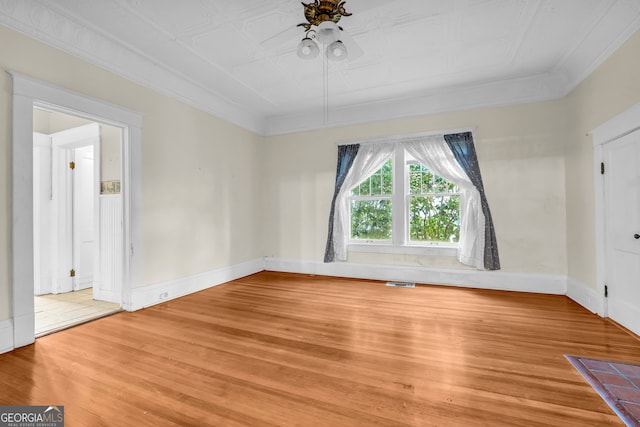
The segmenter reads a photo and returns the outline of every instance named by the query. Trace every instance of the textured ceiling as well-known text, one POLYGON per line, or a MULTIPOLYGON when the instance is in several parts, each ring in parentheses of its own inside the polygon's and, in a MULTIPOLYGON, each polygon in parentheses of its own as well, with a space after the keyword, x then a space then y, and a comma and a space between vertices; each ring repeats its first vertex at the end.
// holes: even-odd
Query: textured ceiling
POLYGON ((295 55, 296 46, 305 33, 295 25, 304 21, 302 4, 295 0, 4 0, 0 2, 1 23, 134 80, 261 134, 272 134, 406 116, 556 98, 565 95, 640 27, 640 0, 347 0, 345 8, 354 15, 341 19, 350 58, 342 63, 329 62, 325 97, 322 58, 304 62, 295 55), (328 118, 324 113, 325 100, 328 106, 328 118))

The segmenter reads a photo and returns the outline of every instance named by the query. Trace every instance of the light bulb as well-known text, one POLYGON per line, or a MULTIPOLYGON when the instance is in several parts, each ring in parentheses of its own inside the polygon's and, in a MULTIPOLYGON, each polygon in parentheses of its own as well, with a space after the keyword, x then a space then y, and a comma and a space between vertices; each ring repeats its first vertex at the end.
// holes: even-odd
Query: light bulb
POLYGON ((306 37, 299 44, 297 50, 297 55, 302 59, 312 59, 316 57, 319 53, 319 48, 317 44, 310 38, 306 37))
POLYGON ((347 58, 347 51, 345 45, 339 40, 332 43, 328 48, 326 54, 329 59, 336 61, 341 61, 347 58))

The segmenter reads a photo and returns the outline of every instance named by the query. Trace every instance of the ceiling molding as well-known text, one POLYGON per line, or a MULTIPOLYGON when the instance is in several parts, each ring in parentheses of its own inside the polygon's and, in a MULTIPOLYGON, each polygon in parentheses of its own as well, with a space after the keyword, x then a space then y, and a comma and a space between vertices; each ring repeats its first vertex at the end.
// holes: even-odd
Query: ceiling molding
POLYGON ((120 43, 33 0, 22 0, 18 2, 0 2, 0 23, 10 28, 53 47, 57 48, 79 58, 150 89, 178 100, 205 112, 259 134, 264 134, 264 118, 258 113, 249 111, 244 107, 227 100, 210 88, 199 85, 163 65, 152 61, 140 53, 120 43))
POLYGON ((267 109, 235 101, 230 94, 228 86, 221 91, 190 78, 186 74, 156 60, 132 46, 100 31, 81 19, 63 14, 41 2, 34 0, 0 1, 0 23, 10 28, 139 84, 260 135, 272 135, 418 116, 555 99, 565 96, 587 77, 640 28, 640 6, 636 0, 613 1, 581 41, 549 71, 530 76, 459 86, 451 86, 413 93, 410 97, 390 97, 372 102, 329 107, 329 120, 324 124, 322 110, 306 110, 278 115, 264 114, 267 109), (617 35, 611 42, 611 32, 614 28, 617 35))
POLYGON ((487 83, 463 87, 454 87, 431 91, 401 99, 393 99, 370 103, 340 107, 329 107, 328 122, 324 123, 323 109, 312 110, 277 116, 269 116, 266 121, 266 135, 270 136, 296 132, 389 120, 490 107, 495 107, 556 99, 563 96, 566 79, 548 74, 487 83))
POLYGON ((581 42, 552 72, 557 75, 566 75, 566 83, 562 92, 562 96, 566 96, 599 67, 635 33, 640 29, 640 1, 615 1, 611 7, 595 27, 581 42), (605 43, 602 48, 601 53, 594 58, 587 47, 605 43), (612 42, 606 43, 610 38, 612 28, 618 28, 617 36, 612 42), (618 23, 627 21, 628 25, 621 30, 618 23))

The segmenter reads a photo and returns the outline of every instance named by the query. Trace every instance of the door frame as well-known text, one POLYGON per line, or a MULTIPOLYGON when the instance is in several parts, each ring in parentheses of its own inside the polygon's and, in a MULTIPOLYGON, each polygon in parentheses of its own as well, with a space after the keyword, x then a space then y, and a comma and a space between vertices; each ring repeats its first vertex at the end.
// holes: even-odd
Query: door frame
POLYGON ((141 151, 141 141, 142 115, 137 112, 48 83, 14 71, 8 71, 13 81, 12 154, 12 239, 13 349, 35 342, 34 323, 33 179, 33 108, 37 107, 69 114, 122 128, 121 160, 122 174, 121 188, 123 205, 123 267, 122 306, 126 311, 131 309, 131 289, 141 283, 141 151))
MULTIPOLYGON (((598 295, 605 296, 605 287, 607 283, 606 230, 606 215, 605 188, 603 176, 601 172, 601 165, 604 161, 604 146, 609 143, 640 129, 640 102, 594 129, 589 133, 592 137, 594 149, 595 226, 596 262, 596 283, 598 295)), ((608 317, 608 304, 607 299, 603 297, 602 302, 597 308, 597 314, 603 317, 608 317)))

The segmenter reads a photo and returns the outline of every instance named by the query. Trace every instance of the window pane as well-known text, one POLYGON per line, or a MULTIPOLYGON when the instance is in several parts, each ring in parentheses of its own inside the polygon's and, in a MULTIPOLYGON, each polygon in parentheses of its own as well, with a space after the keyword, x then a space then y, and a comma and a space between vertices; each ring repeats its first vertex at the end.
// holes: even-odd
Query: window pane
POLYGON ((459 241, 460 211, 459 207, 460 201, 460 197, 456 195, 454 196, 434 196, 430 197, 410 196, 409 220, 410 226, 410 240, 420 242, 447 242, 454 243, 459 241))
POLYGON ((382 193, 381 179, 382 175, 378 173, 376 173, 370 177, 371 193, 369 194, 374 195, 381 195, 382 193))
POLYGON ((382 194, 385 195, 392 195, 393 193, 393 177, 391 173, 387 174, 382 175, 382 194))
POLYGON ((392 204, 390 200, 386 199, 378 200, 352 200, 351 205, 351 239, 357 239, 391 240, 392 234, 392 204))
POLYGON ((422 174, 419 170, 415 171, 413 166, 420 166, 418 165, 411 165, 409 177, 410 187, 410 194, 422 194, 422 174))
POLYGON ((445 193, 450 192, 460 192, 459 187, 439 176, 434 174, 424 165, 416 163, 411 163, 409 166, 409 194, 445 193))
POLYGON ((392 161, 390 158, 382 167, 379 171, 381 177, 381 181, 382 187, 382 195, 391 195, 393 192, 392 179, 393 181, 393 172, 392 161))
POLYGON ((358 186, 354 187, 351 192, 352 196, 386 195, 391 195, 393 192, 393 184, 392 186, 393 174, 392 161, 390 158, 382 167, 365 180, 358 186))
POLYGON ((437 192, 437 190, 434 181, 434 175, 429 171, 425 168, 425 169, 422 173, 422 192, 424 193, 428 193, 437 192))

